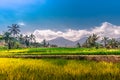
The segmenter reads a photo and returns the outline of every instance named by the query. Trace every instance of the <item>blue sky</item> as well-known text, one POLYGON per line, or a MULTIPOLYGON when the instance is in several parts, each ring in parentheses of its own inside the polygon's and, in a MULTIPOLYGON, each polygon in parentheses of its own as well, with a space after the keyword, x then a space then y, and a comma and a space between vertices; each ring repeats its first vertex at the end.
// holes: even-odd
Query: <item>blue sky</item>
POLYGON ((102 24, 100 23, 107 22, 117 25, 120 25, 120 0, 2 0, 0 3, 0 25, 1 31, 5 31, 7 26, 12 24, 13 23, 21 23, 25 25, 21 25, 21 28, 23 32, 29 31, 27 32, 33 31, 37 29, 46 29, 57 30, 61 30, 63 31, 67 29, 76 29, 74 30, 81 29, 89 29, 95 26, 98 26, 102 24))

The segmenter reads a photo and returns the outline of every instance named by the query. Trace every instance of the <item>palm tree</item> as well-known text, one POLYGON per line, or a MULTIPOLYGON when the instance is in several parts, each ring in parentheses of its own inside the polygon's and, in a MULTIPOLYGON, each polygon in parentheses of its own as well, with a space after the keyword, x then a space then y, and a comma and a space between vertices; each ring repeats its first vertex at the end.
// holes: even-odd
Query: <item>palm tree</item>
POLYGON ((91 36, 89 36, 86 40, 82 46, 83 47, 88 47, 86 48, 90 47, 91 40, 91 36))
POLYGON ((43 43, 43 47, 46 47, 47 45, 47 43, 45 39, 44 39, 42 43, 43 43))
POLYGON ((109 47, 112 48, 117 48, 119 43, 115 38, 111 38, 113 39, 109 39, 108 44, 109 47))
POLYGON ((93 44, 94 46, 97 40, 98 40, 99 36, 96 35, 98 34, 93 34, 92 37, 93 44))
POLYGON ((108 47, 107 46, 109 39, 108 37, 104 37, 103 36, 102 41, 104 45, 104 47, 108 47))
POLYGON ((32 34, 29 36, 31 43, 34 42, 35 42, 35 35, 32 34))
POLYGON ((81 46, 79 42, 76 44, 77 48, 80 48, 81 46))
POLYGON ((20 30, 19 27, 20 29, 19 25, 15 24, 10 25, 12 26, 8 26, 9 29, 8 30, 15 38, 16 36, 16 35, 20 33, 20 30))
POLYGON ((19 42, 22 44, 24 44, 24 37, 21 33, 19 37, 19 42))
POLYGON ((3 35, 3 39, 5 40, 5 43, 8 43, 11 38, 11 33, 7 32, 6 31, 3 35))
POLYGON ((12 48, 11 41, 13 41, 13 37, 11 37, 11 33, 7 32, 6 31, 3 35, 3 40, 5 40, 6 45, 7 43, 8 49, 11 49, 12 48))
POLYGON ((89 36, 86 42, 87 42, 87 46, 90 47, 91 47, 92 41, 92 36, 89 36))
POLYGON ((27 34, 24 38, 26 47, 29 47, 30 45, 30 39, 28 35, 27 34))
POLYGON ((88 37, 86 41, 87 42, 85 42, 87 47, 96 47, 96 41, 98 40, 99 36, 96 35, 98 34, 93 34, 93 35, 88 37))
POLYGON ((82 45, 82 47, 86 47, 84 48, 88 47, 87 44, 88 44, 87 39, 82 45))

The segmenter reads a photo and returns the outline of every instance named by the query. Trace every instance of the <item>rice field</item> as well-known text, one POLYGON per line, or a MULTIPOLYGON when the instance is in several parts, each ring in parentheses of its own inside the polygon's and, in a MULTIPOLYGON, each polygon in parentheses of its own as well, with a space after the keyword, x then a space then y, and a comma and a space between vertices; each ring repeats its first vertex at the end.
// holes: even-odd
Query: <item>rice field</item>
POLYGON ((0 57, 9 57, 23 55, 119 55, 120 53, 120 49, 107 49, 103 48, 99 49, 93 48, 28 48, 24 49, 11 49, 13 50, 0 49, 0 57))
POLYGON ((36 55, 34 56, 45 55, 51 55, 49 56, 56 55, 95 55, 118 55, 119 57, 120 50, 118 49, 107 49, 83 48, 27 48, 25 49, 14 49, 12 50, 0 49, 0 57, 3 57, 1 58, 0 59, 0 80, 120 80, 120 63, 105 62, 103 61, 97 62, 93 61, 79 60, 74 60, 56 59, 42 59, 18 58, 12 58, 10 57, 19 56, 28 56, 32 55, 30 56, 36 55))
POLYGON ((22 59, 4 58, 0 58, 0 80, 120 80, 120 63, 112 64, 114 63, 100 62, 86 61, 69 60, 59 59, 26 59, 22 59))

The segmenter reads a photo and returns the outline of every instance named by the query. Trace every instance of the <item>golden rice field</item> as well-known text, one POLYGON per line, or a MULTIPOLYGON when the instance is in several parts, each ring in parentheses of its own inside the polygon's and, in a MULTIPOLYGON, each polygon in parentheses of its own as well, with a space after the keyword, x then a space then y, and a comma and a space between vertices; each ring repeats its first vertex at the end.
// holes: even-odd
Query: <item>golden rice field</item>
POLYGON ((85 61, 73 60, 53 59, 22 59, 4 58, 0 58, 0 80, 120 80, 120 63, 114 63, 116 64, 111 63, 103 62, 85 61))

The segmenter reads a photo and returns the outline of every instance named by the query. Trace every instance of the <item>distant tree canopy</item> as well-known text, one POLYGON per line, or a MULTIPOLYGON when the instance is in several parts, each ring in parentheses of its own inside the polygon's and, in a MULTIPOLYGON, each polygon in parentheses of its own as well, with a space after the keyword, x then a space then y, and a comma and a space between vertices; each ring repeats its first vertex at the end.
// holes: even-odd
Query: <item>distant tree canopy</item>
POLYGON ((4 32, 1 36, 0 34, 0 41, 4 41, 5 43, 5 47, 6 45, 8 49, 18 48, 31 47, 46 47, 53 46, 55 45, 49 45, 51 44, 47 43, 45 39, 44 39, 42 43, 40 43, 36 42, 36 39, 34 38, 36 38, 34 34, 26 35, 21 34, 20 31, 21 33, 20 26, 17 24, 13 24, 10 26, 8 26, 8 31, 4 32))

